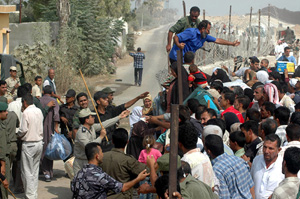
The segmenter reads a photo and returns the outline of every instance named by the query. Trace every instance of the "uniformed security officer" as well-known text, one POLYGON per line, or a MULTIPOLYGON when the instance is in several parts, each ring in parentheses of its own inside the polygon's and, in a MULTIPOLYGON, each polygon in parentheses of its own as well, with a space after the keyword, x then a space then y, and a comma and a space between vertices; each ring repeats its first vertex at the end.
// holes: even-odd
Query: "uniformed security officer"
POLYGON ((198 18, 200 14, 200 9, 197 7, 195 6, 190 9, 190 16, 187 16, 182 18, 177 21, 177 23, 170 28, 168 33, 166 50, 168 53, 171 49, 171 43, 173 36, 174 32, 176 34, 178 34, 184 31, 185 29, 190 28, 197 28, 200 22, 200 21, 198 18))
POLYGON ((11 66, 10 69, 10 77, 5 80, 7 84, 7 89, 10 94, 14 97, 18 96, 17 95, 17 90, 20 85, 19 86, 20 80, 17 76, 17 70, 16 66, 11 66))
MULTIPOLYGON (((84 165, 88 163, 87 158, 85 154, 85 145, 91 142, 96 142, 101 143, 102 139, 106 136, 106 131, 105 129, 101 129, 101 125, 98 123, 99 124, 94 124, 95 117, 96 113, 92 112, 91 112, 89 108, 84 108, 86 109, 82 109, 79 113, 79 120, 81 124, 76 134, 75 142, 74 147, 74 153, 75 159, 73 165, 74 173, 74 177, 80 169, 83 168, 84 165), (100 131, 100 135, 97 139, 95 131, 100 131)), ((104 121, 102 124, 104 128, 110 127, 120 120, 121 116, 118 116, 111 119, 104 121)))
MULTIPOLYGON (((102 164, 100 166, 103 170, 105 172, 112 177, 120 182, 125 183, 137 177, 139 173, 146 169, 146 165, 140 162, 132 156, 124 153, 125 146, 128 142, 128 131, 122 128, 118 128, 113 132, 112 137, 112 141, 115 147, 110 151, 104 153, 102 164)), ((123 199, 132 198, 132 189, 128 190, 128 191, 116 194, 112 192, 113 191, 108 192, 108 199, 123 199)))
MULTIPOLYGON (((1 171, 2 175, 4 175, 6 179, 9 179, 10 168, 9 167, 9 152, 10 152, 7 147, 7 137, 5 127, 5 125, 3 121, 4 120, 6 119, 8 114, 7 110, 8 106, 5 102, 0 102, 0 155, 1 171)), ((8 198, 8 192, 4 187, 2 183, 1 185, 1 189, 2 197, 3 199, 8 198)))

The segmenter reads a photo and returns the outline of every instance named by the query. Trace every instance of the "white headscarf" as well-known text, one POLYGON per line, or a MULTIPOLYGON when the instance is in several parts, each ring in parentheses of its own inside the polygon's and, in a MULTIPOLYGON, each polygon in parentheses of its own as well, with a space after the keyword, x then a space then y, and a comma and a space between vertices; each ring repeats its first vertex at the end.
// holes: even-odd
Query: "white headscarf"
POLYGON ((269 76, 267 72, 262 70, 258 71, 256 74, 257 80, 258 80, 264 84, 269 80, 269 76))

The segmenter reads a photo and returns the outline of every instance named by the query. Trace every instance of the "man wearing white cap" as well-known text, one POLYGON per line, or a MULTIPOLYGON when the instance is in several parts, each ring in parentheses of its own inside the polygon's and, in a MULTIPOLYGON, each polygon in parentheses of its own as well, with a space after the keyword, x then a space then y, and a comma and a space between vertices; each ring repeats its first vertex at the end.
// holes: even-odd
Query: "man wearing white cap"
POLYGON ((17 94, 17 88, 18 90, 20 80, 19 79, 17 76, 17 68, 15 66, 11 66, 10 69, 10 77, 5 80, 7 84, 7 89, 8 93, 10 93, 14 98, 17 94))

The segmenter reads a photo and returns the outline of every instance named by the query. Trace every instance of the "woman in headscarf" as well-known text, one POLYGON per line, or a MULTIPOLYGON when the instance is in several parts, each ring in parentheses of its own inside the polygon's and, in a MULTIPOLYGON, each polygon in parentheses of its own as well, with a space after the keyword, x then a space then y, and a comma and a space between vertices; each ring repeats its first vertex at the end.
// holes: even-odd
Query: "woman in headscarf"
POLYGON ((143 106, 140 106, 134 107, 129 117, 130 127, 132 128, 134 124, 141 120, 141 118, 145 116, 152 115, 152 98, 150 94, 148 94, 143 100, 143 106))
MULTIPOLYGON (((173 62, 171 66, 170 65, 172 74, 175 78, 170 84, 169 91, 168 89, 167 96, 167 108, 166 112, 170 114, 170 110, 171 104, 179 104, 179 100, 178 83, 178 73, 177 62, 173 62)), ((188 80, 188 74, 184 67, 182 65, 181 67, 182 86, 182 90, 183 102, 190 94, 190 92, 188 80)))
POLYGON ((150 94, 148 95, 143 100, 143 106, 140 106, 134 107, 129 117, 129 119, 131 130, 131 134, 128 145, 127 146, 127 154, 131 154, 132 155, 137 159, 138 159, 140 152, 143 148, 143 144, 142 144, 144 136, 147 135, 153 135, 155 132, 155 128, 151 128, 148 124, 144 122, 145 120, 141 119, 147 116, 152 115, 152 98, 150 94))
POLYGON ((209 82, 211 83, 218 79, 222 81, 223 83, 227 82, 231 82, 231 80, 229 78, 227 74, 223 69, 217 67, 213 69, 213 72, 211 78, 209 82))

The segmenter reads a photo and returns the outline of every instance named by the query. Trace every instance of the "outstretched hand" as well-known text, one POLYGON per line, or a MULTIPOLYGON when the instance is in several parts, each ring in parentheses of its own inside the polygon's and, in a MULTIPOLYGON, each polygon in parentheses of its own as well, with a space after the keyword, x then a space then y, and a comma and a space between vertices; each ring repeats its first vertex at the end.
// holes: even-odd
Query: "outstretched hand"
POLYGON ((151 174, 146 172, 148 171, 145 169, 141 172, 140 172, 137 178, 140 182, 141 181, 145 179, 146 177, 150 175, 151 174))
POLYGON ((240 44, 241 43, 237 40, 236 40, 233 42, 233 46, 239 46, 240 44))
POLYGON ((123 111, 119 116, 121 120, 122 119, 126 117, 130 114, 130 111, 128 110, 123 111))
POLYGON ((137 97, 140 99, 144 99, 142 98, 148 97, 146 96, 150 93, 149 92, 145 92, 141 94, 137 97))

